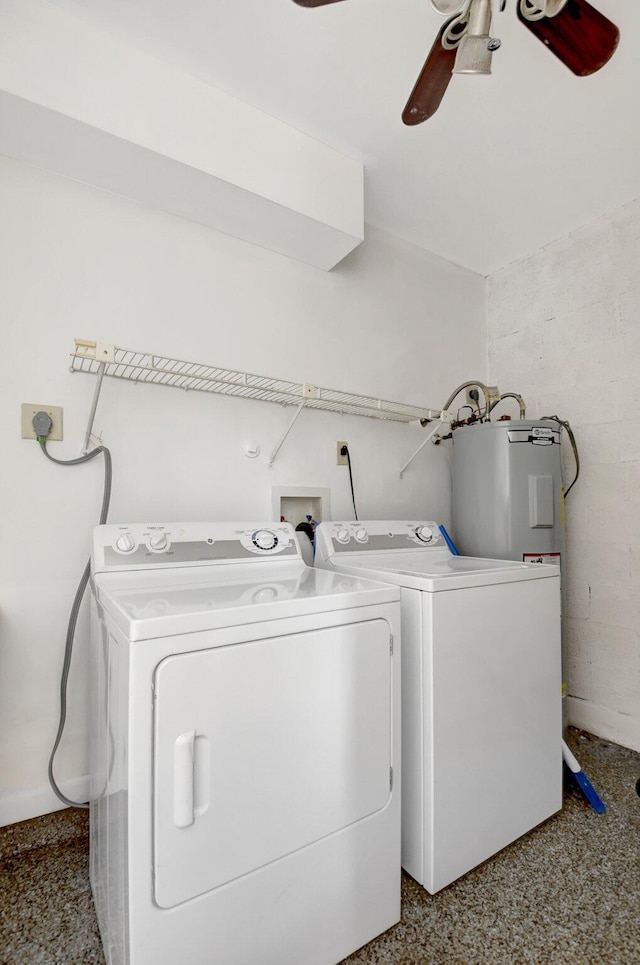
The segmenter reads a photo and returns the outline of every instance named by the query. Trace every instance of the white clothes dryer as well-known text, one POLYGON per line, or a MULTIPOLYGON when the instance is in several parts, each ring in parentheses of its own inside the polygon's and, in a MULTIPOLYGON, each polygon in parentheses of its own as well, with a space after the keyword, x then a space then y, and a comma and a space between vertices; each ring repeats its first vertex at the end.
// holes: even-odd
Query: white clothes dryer
POLYGON ((562 802, 560 598, 559 567, 460 557, 449 550, 436 523, 415 521, 321 522, 316 532, 316 567, 388 581, 401 588, 402 654, 402 865, 430 894, 440 890, 559 810, 562 802))
POLYGON ((92 566, 93 707, 91 785, 91 879, 107 965, 333 965, 400 920, 400 762, 399 591, 396 587, 305 567, 290 524, 180 523, 157 525, 104 525, 94 531, 92 566))

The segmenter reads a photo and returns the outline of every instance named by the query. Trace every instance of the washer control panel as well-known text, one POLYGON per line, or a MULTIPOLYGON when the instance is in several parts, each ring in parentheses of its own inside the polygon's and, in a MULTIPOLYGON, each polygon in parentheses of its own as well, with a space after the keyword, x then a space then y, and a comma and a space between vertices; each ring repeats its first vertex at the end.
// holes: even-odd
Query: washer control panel
POLYGON ((431 521, 351 521, 323 523, 319 525, 316 535, 317 545, 321 544, 322 552, 328 555, 338 552, 366 552, 397 549, 402 550, 415 547, 427 548, 436 547, 441 550, 446 544, 437 522, 431 521))
POLYGON ((248 523, 171 523, 167 524, 134 524, 97 526, 94 530, 92 564, 93 572, 171 566, 237 562, 277 557, 302 559, 293 527, 287 523, 252 524, 248 523))

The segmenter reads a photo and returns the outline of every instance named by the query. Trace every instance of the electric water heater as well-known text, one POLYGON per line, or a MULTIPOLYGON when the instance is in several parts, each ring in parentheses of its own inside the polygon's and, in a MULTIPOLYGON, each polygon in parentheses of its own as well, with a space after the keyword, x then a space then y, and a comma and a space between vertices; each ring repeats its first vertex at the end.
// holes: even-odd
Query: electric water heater
POLYGON ((469 556, 554 563, 564 568, 564 531, 561 459, 561 427, 553 421, 506 420, 476 424, 455 430, 453 434, 452 478, 452 519, 454 540, 460 553, 469 556))

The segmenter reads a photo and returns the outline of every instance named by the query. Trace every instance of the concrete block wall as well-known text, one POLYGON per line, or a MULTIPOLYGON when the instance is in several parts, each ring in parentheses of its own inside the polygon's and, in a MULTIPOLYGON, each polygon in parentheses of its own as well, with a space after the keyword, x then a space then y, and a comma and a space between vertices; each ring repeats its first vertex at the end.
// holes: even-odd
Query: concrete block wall
MULTIPOLYGON (((640 422, 638 404, 640 368, 640 198, 491 275, 487 281, 489 378, 503 390, 516 390, 524 396, 530 418, 553 414, 569 420, 576 434, 581 464, 580 476, 566 503, 568 682, 570 722, 640 751, 640 422)), ((566 484, 574 477, 574 462, 566 439, 564 456, 566 484)))

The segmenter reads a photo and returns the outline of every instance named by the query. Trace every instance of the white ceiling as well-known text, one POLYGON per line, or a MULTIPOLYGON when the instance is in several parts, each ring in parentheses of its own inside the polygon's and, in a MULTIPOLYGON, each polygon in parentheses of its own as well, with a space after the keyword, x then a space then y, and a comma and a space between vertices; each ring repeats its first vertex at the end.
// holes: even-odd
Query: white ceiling
POLYGON ((365 163, 365 221, 481 274, 487 274, 640 195, 640 0, 591 0, 620 27, 621 41, 613 58, 599 73, 583 78, 576 77, 518 22, 513 0, 504 13, 495 12, 492 33, 504 41, 494 58, 492 76, 454 76, 439 111, 429 121, 409 129, 399 118, 442 20, 425 0, 352 0, 306 10, 287 0, 53 0, 59 6, 185 70, 365 163))

